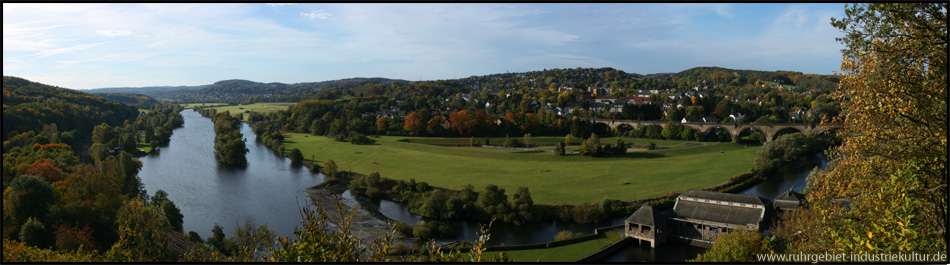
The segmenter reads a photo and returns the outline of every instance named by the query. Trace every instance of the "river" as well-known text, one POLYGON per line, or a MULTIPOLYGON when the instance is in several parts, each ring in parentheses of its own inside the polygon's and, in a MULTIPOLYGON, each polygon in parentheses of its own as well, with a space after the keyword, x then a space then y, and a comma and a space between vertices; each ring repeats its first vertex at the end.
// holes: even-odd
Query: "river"
POLYGON ((181 112, 185 122, 183 127, 174 130, 167 147, 161 147, 156 151, 139 159, 144 163, 139 175, 150 196, 160 189, 166 191, 169 198, 180 208, 184 218, 183 227, 185 232, 195 231, 205 238, 211 237, 211 230, 217 222, 228 237, 232 236, 235 228, 249 221, 259 225, 265 223, 280 236, 291 236, 295 226, 299 225, 301 220, 297 205, 306 206, 311 204, 308 196, 300 190, 324 180, 323 175, 311 174, 307 168, 292 167, 289 160, 280 156, 257 141, 250 127, 243 122, 241 130, 246 140, 249 151, 247 155, 248 164, 247 168, 235 168, 218 163, 213 153, 214 133, 212 121, 193 110, 189 109, 181 112))
MULTIPOLYGON (((312 203, 301 190, 324 180, 324 175, 311 173, 305 168, 291 166, 289 159, 282 157, 256 141, 249 125, 243 123, 241 130, 247 140, 249 165, 245 168, 236 168, 222 165, 216 161, 212 150, 214 135, 212 121, 189 109, 182 112, 185 122, 183 127, 174 130, 169 145, 141 158, 144 166, 139 174, 150 195, 160 189, 166 191, 184 215, 184 231, 196 231, 204 238, 208 238, 215 223, 222 226, 227 237, 233 236, 234 228, 249 220, 257 224, 265 223, 280 236, 292 236, 293 228, 301 223, 298 206, 308 206, 312 203)), ((489 245, 511 245, 550 242, 556 233, 563 230, 591 234, 594 228, 622 224, 625 217, 617 217, 608 222, 596 224, 582 224, 554 221, 543 222, 524 226, 496 223, 491 227, 489 245)), ((823 168, 826 162, 821 154, 803 160, 799 164, 786 166, 779 175, 740 193, 760 196, 770 199, 794 186, 796 191, 802 191, 806 175, 816 166, 823 168)), ((662 245, 655 249, 632 244, 610 254, 603 261, 663 261, 675 262, 693 258, 705 250, 701 248, 671 244, 662 245)), ((372 201, 385 216, 409 224, 414 224, 422 218, 412 213, 403 205, 387 200, 372 201)), ((477 222, 463 221, 448 222, 457 236, 445 240, 475 240, 479 226, 477 222)), ((344 202, 351 205, 356 201, 348 191, 343 194, 344 202)))

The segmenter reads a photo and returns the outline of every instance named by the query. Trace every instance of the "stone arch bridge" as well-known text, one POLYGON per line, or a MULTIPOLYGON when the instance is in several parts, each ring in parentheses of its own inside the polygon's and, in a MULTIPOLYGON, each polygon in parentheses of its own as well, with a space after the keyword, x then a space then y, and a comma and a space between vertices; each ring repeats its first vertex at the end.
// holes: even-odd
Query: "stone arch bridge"
MULTIPOLYGON (((705 133, 715 128, 722 128, 734 136, 738 135, 747 130, 755 129, 761 131, 765 136, 767 142, 771 142, 779 131, 786 129, 794 129, 800 132, 804 132, 809 129, 813 129, 820 133, 825 131, 843 128, 840 124, 788 123, 758 124, 711 123, 706 123, 697 122, 693 123, 677 123, 687 127, 695 129, 705 133)), ((646 121, 624 120, 598 119, 593 119, 592 122, 598 122, 607 124, 610 128, 615 129, 623 125, 627 125, 633 127, 640 127, 650 125, 658 125, 662 126, 668 123, 676 123, 667 121, 646 121)))

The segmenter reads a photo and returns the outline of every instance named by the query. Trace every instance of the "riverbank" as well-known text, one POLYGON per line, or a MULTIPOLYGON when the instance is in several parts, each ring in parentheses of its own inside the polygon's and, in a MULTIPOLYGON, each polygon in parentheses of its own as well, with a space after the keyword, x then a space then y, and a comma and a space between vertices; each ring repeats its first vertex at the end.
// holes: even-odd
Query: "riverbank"
MULTIPOLYGON (((329 180, 303 189, 304 192, 308 194, 313 204, 322 206, 325 210, 330 223, 335 226, 342 222, 341 210, 343 214, 350 214, 353 206, 358 205, 357 211, 352 214, 352 218, 351 231, 361 239, 365 241, 370 241, 375 238, 380 237, 393 232, 388 223, 390 219, 379 213, 378 209, 371 209, 371 205, 367 203, 362 203, 358 200, 352 201, 344 201, 343 194, 347 189, 346 185, 342 182, 334 180, 329 180), (337 202, 341 202, 344 204, 342 209, 338 210, 337 202)), ((406 238, 399 233, 395 233, 395 238, 406 238)))

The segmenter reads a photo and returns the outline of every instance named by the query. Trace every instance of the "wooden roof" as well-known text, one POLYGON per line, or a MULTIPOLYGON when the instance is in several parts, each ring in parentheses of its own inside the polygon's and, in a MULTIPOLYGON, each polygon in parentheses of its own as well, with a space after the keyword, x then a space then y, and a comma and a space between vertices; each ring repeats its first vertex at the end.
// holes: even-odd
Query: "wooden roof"
POLYGON ((680 195, 677 200, 674 210, 677 217, 682 218, 701 220, 745 226, 749 224, 758 224, 765 218, 766 206, 765 199, 755 196, 714 192, 694 190, 690 190, 680 195))

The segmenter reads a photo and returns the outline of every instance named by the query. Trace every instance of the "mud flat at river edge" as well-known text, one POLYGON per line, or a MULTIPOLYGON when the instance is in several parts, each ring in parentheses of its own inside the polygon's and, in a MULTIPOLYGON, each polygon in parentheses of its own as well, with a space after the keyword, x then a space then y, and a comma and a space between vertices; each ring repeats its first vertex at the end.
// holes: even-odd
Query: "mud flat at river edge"
MULTIPOLYGON (((387 224, 388 218, 381 214, 372 204, 342 197, 342 195, 347 188, 342 182, 330 180, 322 182, 313 186, 303 189, 309 196, 314 204, 318 204, 324 208, 329 222, 335 227, 339 224, 342 219, 336 202, 343 200, 344 207, 341 209, 344 214, 349 214, 354 205, 358 205, 357 211, 353 215, 351 229, 352 233, 356 235, 365 242, 370 242, 374 239, 393 232, 392 228, 387 224)), ((395 239, 406 238, 399 233, 395 233, 395 239)))

